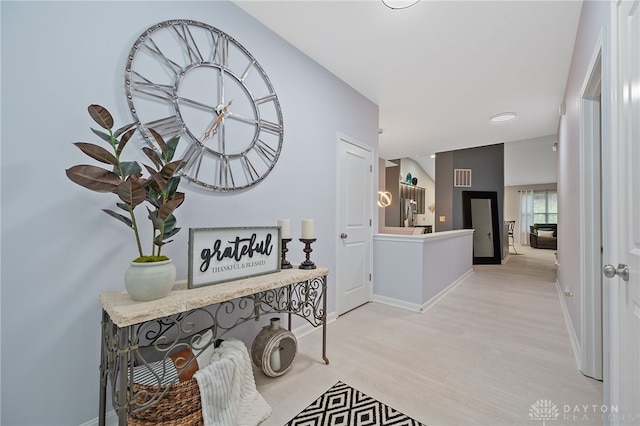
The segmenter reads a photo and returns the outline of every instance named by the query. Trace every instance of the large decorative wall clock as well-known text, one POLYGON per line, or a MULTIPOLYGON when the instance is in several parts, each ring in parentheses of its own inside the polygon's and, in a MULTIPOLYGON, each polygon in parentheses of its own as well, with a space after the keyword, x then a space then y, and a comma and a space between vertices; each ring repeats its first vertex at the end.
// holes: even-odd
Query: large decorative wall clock
POLYGON ((179 135, 180 141, 174 158, 183 158, 187 163, 182 172, 184 177, 205 188, 217 191, 228 191, 248 188, 264 179, 273 168, 281 152, 283 137, 283 121, 279 101, 271 82, 258 62, 241 44, 225 33, 207 24, 189 20, 169 20, 152 26, 139 36, 130 50, 125 69, 125 90, 130 110, 139 129, 149 145, 154 146, 153 137, 149 129, 154 129, 167 141, 179 135))

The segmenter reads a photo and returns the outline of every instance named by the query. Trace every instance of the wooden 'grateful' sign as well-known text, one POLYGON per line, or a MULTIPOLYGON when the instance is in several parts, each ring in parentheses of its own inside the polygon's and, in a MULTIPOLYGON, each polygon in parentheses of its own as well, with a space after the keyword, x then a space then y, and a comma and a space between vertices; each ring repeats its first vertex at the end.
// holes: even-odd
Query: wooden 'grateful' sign
POLYGON ((207 228, 191 228, 189 235, 188 274, 188 288, 194 288, 254 276, 266 274, 280 271, 281 249, 280 226, 268 227, 207 228))

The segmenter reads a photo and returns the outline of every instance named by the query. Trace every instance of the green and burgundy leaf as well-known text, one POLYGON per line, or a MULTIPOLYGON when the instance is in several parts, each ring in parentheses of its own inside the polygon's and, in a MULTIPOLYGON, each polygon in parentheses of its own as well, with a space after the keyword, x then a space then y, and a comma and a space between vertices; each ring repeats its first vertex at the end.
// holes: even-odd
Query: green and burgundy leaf
POLYGON ((128 180, 119 184, 117 189, 117 193, 120 199, 127 204, 129 204, 133 208, 145 201, 146 196, 146 192, 144 187, 139 180, 128 180))
POLYGON ((126 125, 125 125, 118 129, 114 132, 114 136, 117 138, 125 132, 133 130, 133 132, 131 133, 135 132, 135 128, 133 129, 131 128, 136 124, 134 123, 130 123, 126 125))
POLYGON ((137 162, 133 161, 129 162, 121 162, 121 167, 125 178, 129 176, 136 175, 142 172, 142 170, 140 166, 137 162))
POLYGON ((163 164, 162 159, 158 153, 157 152, 157 151, 149 147, 143 147, 142 149, 143 151, 147 156, 154 164, 159 171, 161 169, 163 164))
POLYGON ((118 157, 122 152, 127 143, 135 132, 137 130, 134 128, 123 134, 118 143, 117 147, 117 151, 118 157))
POLYGON ((133 228, 133 225, 131 219, 127 217, 108 209, 103 209, 103 211, 118 220, 126 224, 128 227, 133 228))
MULTIPOLYGON (((151 186, 158 192, 167 190, 166 189, 166 184, 161 174, 151 167, 147 165, 144 165, 151 177, 151 178, 155 184, 155 186, 151 186)), ((147 183, 151 184, 151 180, 147 183)))
POLYGON ((163 153, 167 151, 167 146, 164 140, 160 134, 156 131, 153 129, 149 129, 150 132, 154 138, 160 149, 163 153))
POLYGON ((157 188, 153 179, 148 179, 145 184, 146 186, 147 194, 148 198, 156 200, 160 198, 161 194, 157 189, 157 188))
POLYGON ((97 145, 91 143, 81 142, 77 142, 73 144, 87 155, 94 159, 103 163, 112 165, 117 166, 118 162, 117 158, 107 150, 97 145))
POLYGON ((180 136, 176 136, 172 138, 166 143, 167 149, 163 154, 165 162, 169 162, 172 160, 178 145, 180 138, 180 136))
MULTIPOLYGON (((158 233, 154 238, 154 242, 157 246, 161 246, 172 241, 173 240, 165 241, 165 240, 173 236, 179 232, 181 228, 176 228, 175 226, 177 221, 173 214, 166 219, 164 226, 164 232, 162 235, 158 233)), ((158 231, 162 224, 160 221, 158 224, 158 231)))
POLYGON ((177 223, 177 221, 174 215, 172 214, 165 220, 165 224, 164 229, 165 233, 172 231, 175 227, 177 223))
POLYGON ((116 206, 125 211, 129 212, 129 208, 127 204, 125 203, 116 203, 116 206))
POLYGON ((113 127, 114 121, 111 115, 107 109, 100 105, 93 104, 88 107, 88 111, 92 119, 103 128, 109 130, 113 127))
POLYGON ((173 176, 167 183, 167 190, 166 188, 167 196, 168 198, 172 198, 174 197, 176 193, 181 179, 180 176, 173 176))
POLYGON ((91 131, 99 137, 108 143, 109 143, 112 147, 116 140, 116 139, 111 136, 111 135, 96 129, 91 128, 91 131))
POLYGON ((147 190, 147 194, 146 201, 148 202, 157 209, 159 209, 161 205, 160 201, 158 200, 161 200, 160 194, 155 192, 151 186, 152 185, 147 185, 145 188, 146 192, 147 190))
POLYGON ((128 176, 127 179, 128 180, 135 180, 140 181, 140 182, 143 186, 145 185, 147 180, 146 179, 142 177, 142 173, 140 171, 139 173, 135 173, 128 176))
POLYGON ((184 163, 182 160, 178 160, 165 164, 160 172, 164 180, 168 180, 167 181, 173 177, 175 173, 183 167, 184 163))
POLYGON ((164 241, 160 241, 160 235, 158 235, 154 240, 154 245, 161 247, 173 241, 174 240, 164 241))
POLYGON ((163 222, 159 219, 157 214, 158 210, 156 210, 152 211, 149 207, 146 207, 148 212, 148 219, 152 222, 154 230, 154 231, 159 229, 163 222))
POLYGON ((168 219, 172 215, 173 211, 181 205, 184 200, 184 193, 176 193, 176 196, 165 203, 158 211, 158 217, 163 221, 168 219))
POLYGON ((176 198, 177 199, 181 199, 180 204, 184 201, 185 197, 185 194, 182 192, 177 192, 170 198, 172 199, 176 198))
POLYGON ((181 229, 181 228, 177 227, 179 228, 173 228, 167 231, 165 227, 164 238, 162 239, 166 239, 171 237, 177 234, 181 229))
POLYGON ((90 165, 76 165, 66 170, 67 177, 75 183, 88 189, 98 192, 113 192, 121 182, 120 178, 117 174, 99 167, 90 165))

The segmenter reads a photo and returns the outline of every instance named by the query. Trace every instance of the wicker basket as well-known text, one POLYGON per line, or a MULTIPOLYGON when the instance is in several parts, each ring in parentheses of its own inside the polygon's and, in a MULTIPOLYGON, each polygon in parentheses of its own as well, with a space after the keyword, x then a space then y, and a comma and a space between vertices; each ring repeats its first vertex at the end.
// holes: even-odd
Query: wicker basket
MULTIPOLYGON (((195 377, 187 381, 173 383, 166 392, 162 399, 152 406, 144 410, 134 413, 130 413, 127 418, 128 425, 135 426, 151 426, 155 425, 170 426, 203 426, 202 408, 201 404, 199 388, 195 377)), ((150 400, 158 391, 163 391, 157 386, 145 385, 134 383, 133 388, 135 394, 142 391, 147 391, 148 393, 139 394, 136 399, 138 404, 143 404, 150 400)))

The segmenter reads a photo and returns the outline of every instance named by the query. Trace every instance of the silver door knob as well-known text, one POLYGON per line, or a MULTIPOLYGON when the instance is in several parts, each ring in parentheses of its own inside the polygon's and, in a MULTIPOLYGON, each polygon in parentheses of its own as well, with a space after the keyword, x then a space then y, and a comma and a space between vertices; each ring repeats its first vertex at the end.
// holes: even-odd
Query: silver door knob
POLYGON ((345 233, 341 233, 340 236, 341 239, 345 239, 349 236, 345 233))
POLYGON ((619 264, 617 268, 612 265, 604 265, 603 271, 604 275, 608 278, 612 278, 617 275, 621 277, 625 281, 629 281, 629 269, 627 265, 623 264, 619 264))

